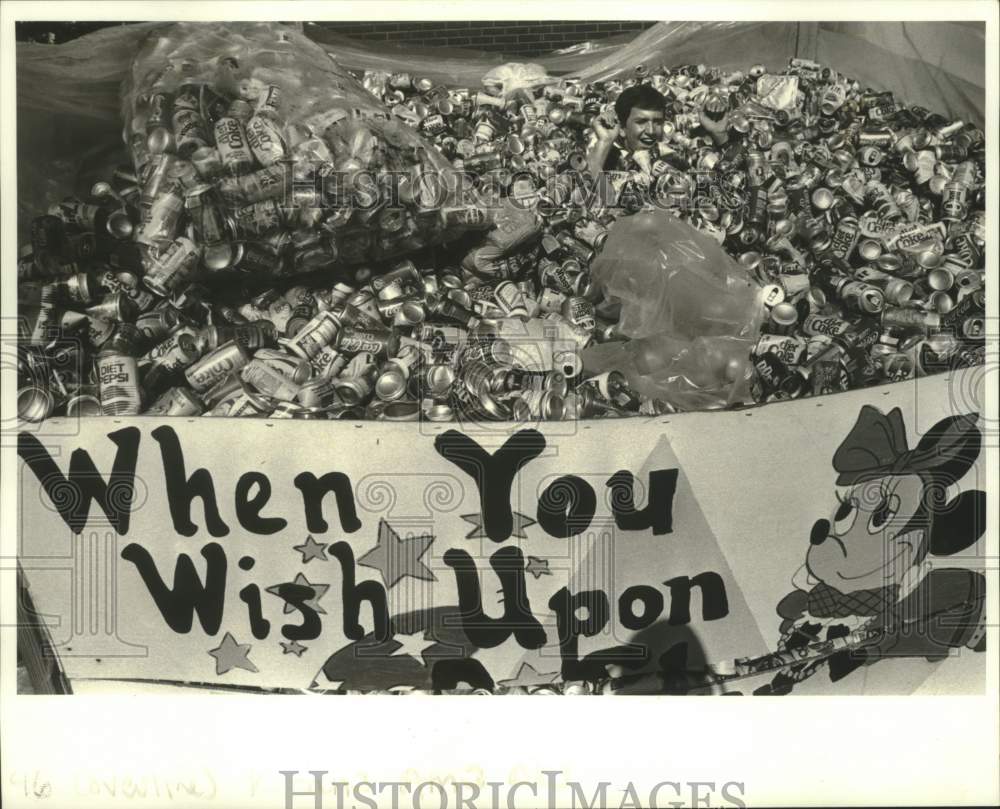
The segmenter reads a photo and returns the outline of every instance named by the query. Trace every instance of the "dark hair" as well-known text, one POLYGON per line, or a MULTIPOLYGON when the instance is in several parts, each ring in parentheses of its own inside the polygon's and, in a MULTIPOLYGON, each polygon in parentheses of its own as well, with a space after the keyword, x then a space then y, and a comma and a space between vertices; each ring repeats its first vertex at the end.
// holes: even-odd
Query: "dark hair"
POLYGON ((625 125, 633 108, 665 111, 667 100, 662 94, 649 84, 633 85, 626 89, 620 94, 615 102, 615 109, 620 125, 625 125))

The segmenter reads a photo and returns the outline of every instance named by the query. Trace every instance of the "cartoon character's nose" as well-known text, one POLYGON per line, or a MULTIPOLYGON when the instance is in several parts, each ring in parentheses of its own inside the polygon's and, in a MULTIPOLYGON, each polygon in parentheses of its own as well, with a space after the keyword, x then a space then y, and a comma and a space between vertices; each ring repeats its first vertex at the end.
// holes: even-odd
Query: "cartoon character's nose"
POLYGON ((825 519, 821 519, 816 521, 812 529, 809 542, 813 545, 818 545, 823 543, 828 538, 830 527, 829 521, 825 519))

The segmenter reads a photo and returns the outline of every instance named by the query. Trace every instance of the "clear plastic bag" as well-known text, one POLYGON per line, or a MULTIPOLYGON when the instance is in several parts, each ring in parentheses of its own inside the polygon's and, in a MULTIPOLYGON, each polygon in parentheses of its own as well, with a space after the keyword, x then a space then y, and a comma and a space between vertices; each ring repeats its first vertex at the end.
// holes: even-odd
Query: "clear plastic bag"
POLYGON ((527 63, 509 62, 492 69, 483 75, 481 81, 484 86, 498 88, 503 96, 508 97, 520 90, 534 89, 555 82, 556 79, 549 77, 544 67, 536 63, 527 63))
POLYGON ((584 364, 598 372, 604 367, 619 367, 637 390, 688 410, 724 406, 744 400, 749 368, 747 357, 758 334, 763 312, 761 290, 715 241, 666 211, 652 210, 618 220, 610 229, 603 251, 593 266, 593 278, 597 291, 620 308, 618 330, 629 342, 602 344, 586 350, 584 364))
MULTIPOLYGON (((985 120, 985 25, 977 22, 673 22, 658 23, 639 35, 608 38, 588 48, 534 58, 551 76, 570 76, 589 82, 632 75, 638 65, 702 63, 725 70, 745 69, 756 61, 777 69, 793 56, 815 59, 850 74, 872 88, 895 91, 898 98, 982 127, 985 120)), ((129 72, 133 57, 144 38, 171 25, 157 22, 113 26, 59 45, 17 42, 18 224, 20 242, 27 240, 30 221, 69 191, 84 195, 95 178, 109 175, 107 168, 123 161, 125 154, 120 138, 120 85, 129 72)), ((472 50, 361 42, 340 35, 319 24, 308 23, 297 28, 332 56, 341 67, 356 71, 408 72, 454 87, 478 88, 484 74, 507 61, 503 55, 472 50)))
POLYGON ((237 23, 218 25, 179 23, 151 34, 135 57, 122 96, 125 141, 129 144, 138 177, 155 158, 155 133, 172 146, 168 149, 194 163, 202 180, 217 181, 234 221, 252 238, 279 231, 317 230, 333 239, 325 253, 330 260, 356 264, 396 257, 443 240, 450 226, 439 212, 453 203, 457 183, 454 169, 438 150, 400 119, 391 117, 385 107, 320 47, 296 30, 274 23, 237 23))

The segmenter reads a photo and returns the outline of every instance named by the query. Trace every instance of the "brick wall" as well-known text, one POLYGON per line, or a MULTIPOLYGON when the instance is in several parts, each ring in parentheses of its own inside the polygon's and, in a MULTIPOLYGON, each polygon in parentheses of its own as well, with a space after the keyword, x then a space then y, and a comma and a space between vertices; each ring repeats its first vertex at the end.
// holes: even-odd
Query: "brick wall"
POLYGON ((624 34, 635 34, 651 26, 653 22, 633 21, 593 22, 577 21, 467 21, 463 22, 324 22, 319 25, 340 34, 362 41, 464 48, 526 56, 535 56, 589 40, 597 40, 624 34))
MULTIPOLYGON (((586 41, 637 33, 651 26, 653 22, 635 21, 590 22, 584 21, 467 21, 457 22, 321 22, 317 25, 360 41, 466 48, 519 56, 536 56, 586 41)), ((101 28, 123 23, 109 22, 17 22, 16 38, 21 41, 29 40, 61 43, 101 28)))

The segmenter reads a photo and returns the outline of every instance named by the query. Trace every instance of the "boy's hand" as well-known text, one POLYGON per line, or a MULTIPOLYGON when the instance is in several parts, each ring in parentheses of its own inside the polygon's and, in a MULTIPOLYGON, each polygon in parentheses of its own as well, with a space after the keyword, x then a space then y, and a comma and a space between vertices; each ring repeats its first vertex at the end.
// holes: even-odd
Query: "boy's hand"
POLYGON ((592 127, 597 135, 599 141, 611 143, 621 135, 621 128, 616 124, 609 124, 599 116, 595 116, 593 120, 592 127))
POLYGON ((699 121, 701 125, 710 135, 716 143, 721 143, 728 139, 728 132, 730 120, 728 100, 721 96, 710 94, 705 100, 699 111, 699 121))

